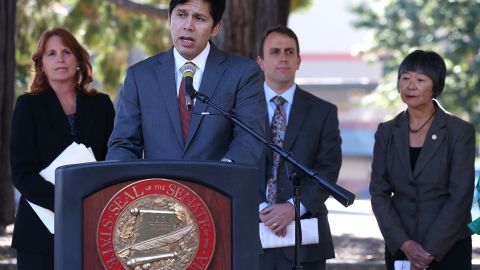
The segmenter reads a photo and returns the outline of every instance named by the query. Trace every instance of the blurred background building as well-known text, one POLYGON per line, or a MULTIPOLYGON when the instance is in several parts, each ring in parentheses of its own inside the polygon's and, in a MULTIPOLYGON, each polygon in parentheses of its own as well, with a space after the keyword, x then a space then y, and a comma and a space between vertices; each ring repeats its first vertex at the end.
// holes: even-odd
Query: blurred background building
POLYGON ((353 15, 348 9, 353 0, 338 0, 336 1, 314 1, 310 8, 292 13, 289 18, 289 25, 298 35, 302 60, 296 81, 300 86, 313 94, 337 105, 339 110, 340 127, 342 140, 343 163, 339 178, 339 184, 355 193, 361 198, 367 198, 375 131, 379 122, 384 120, 386 112, 374 107, 363 104, 362 100, 376 88, 382 76, 382 65, 378 63, 367 63, 355 54, 356 48, 367 38, 369 33, 364 30, 355 29, 352 24, 353 15), (318 24, 319 18, 324 22, 329 23, 318 24))

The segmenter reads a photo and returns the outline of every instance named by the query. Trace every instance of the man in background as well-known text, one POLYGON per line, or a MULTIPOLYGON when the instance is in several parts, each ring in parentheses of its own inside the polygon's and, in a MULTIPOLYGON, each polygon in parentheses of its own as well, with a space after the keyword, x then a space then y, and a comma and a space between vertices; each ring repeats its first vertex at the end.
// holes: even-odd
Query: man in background
MULTIPOLYGON (((335 183, 337 180, 342 161, 341 152, 341 140, 339 132, 337 110, 336 106, 312 95, 299 88, 294 81, 296 72, 300 65, 299 45, 297 35, 290 29, 283 26, 277 26, 266 31, 259 44, 257 61, 264 73, 265 80, 264 87, 268 116, 266 120, 269 125, 266 134, 276 144, 306 166, 317 171, 319 176, 335 183)), ((288 177, 284 161, 273 151, 267 149, 266 168, 266 178, 261 190, 260 219, 271 231, 279 236, 285 236, 288 225, 294 221, 295 211, 293 204, 293 186, 288 177)), ((302 246, 300 260, 304 270, 325 269, 326 259, 334 257, 334 250, 327 215, 328 211, 324 203, 329 196, 313 178, 301 177, 301 207, 300 212, 301 218, 318 218, 318 225, 319 243, 315 244, 302 246)), ((292 269, 294 258, 294 247, 277 248, 265 249, 260 258, 260 269, 264 270, 273 269, 281 270, 286 269, 292 269)))
POLYGON ((128 69, 124 85, 120 91, 114 128, 110 138, 107 159, 112 160, 144 159, 199 160, 213 160, 251 164, 257 164, 263 148, 252 136, 205 104, 189 97, 183 78, 185 69, 193 71, 193 88, 210 97, 212 101, 226 111, 232 111, 245 123, 263 135, 265 109, 261 73, 255 62, 217 49, 210 41, 220 31, 222 14, 225 8, 225 0, 171 0, 169 6, 169 24, 173 47, 166 51, 135 64, 128 69))

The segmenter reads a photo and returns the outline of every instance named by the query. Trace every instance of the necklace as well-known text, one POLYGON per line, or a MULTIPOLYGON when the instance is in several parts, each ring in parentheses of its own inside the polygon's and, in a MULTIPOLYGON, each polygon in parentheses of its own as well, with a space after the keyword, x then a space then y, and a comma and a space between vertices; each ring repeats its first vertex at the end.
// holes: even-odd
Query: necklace
POLYGON ((412 129, 410 126, 410 122, 409 125, 409 129, 411 133, 416 133, 418 132, 432 119, 434 115, 436 110, 434 108, 434 110, 428 119, 417 129, 412 129))

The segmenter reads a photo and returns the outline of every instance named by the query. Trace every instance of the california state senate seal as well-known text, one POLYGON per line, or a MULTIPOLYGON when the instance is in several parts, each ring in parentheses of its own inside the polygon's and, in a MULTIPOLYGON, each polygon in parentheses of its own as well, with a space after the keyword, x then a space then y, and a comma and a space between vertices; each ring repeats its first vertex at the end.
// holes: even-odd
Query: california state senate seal
POLYGON ((164 269, 175 270, 179 269, 200 270, 207 268, 213 256, 215 244, 215 228, 212 216, 205 202, 192 190, 183 184, 167 179, 147 179, 138 181, 123 188, 112 197, 104 208, 99 220, 96 237, 98 253, 104 268, 110 270, 151 270, 164 269))

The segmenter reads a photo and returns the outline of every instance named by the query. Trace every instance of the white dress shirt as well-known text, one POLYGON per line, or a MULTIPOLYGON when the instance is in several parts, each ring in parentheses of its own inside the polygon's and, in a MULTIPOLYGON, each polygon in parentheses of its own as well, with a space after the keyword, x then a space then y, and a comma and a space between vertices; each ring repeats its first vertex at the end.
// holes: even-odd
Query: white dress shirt
POLYGON ((184 64, 188 62, 192 62, 196 67, 196 71, 193 78, 193 86, 195 90, 199 91, 199 89, 205 68, 210 49, 210 45, 208 42, 207 45, 203 51, 193 59, 189 61, 179 54, 176 48, 173 49, 174 58, 175 62, 175 71, 176 69, 175 75, 177 95, 178 97, 179 90, 183 75, 180 71, 180 69, 184 64))

